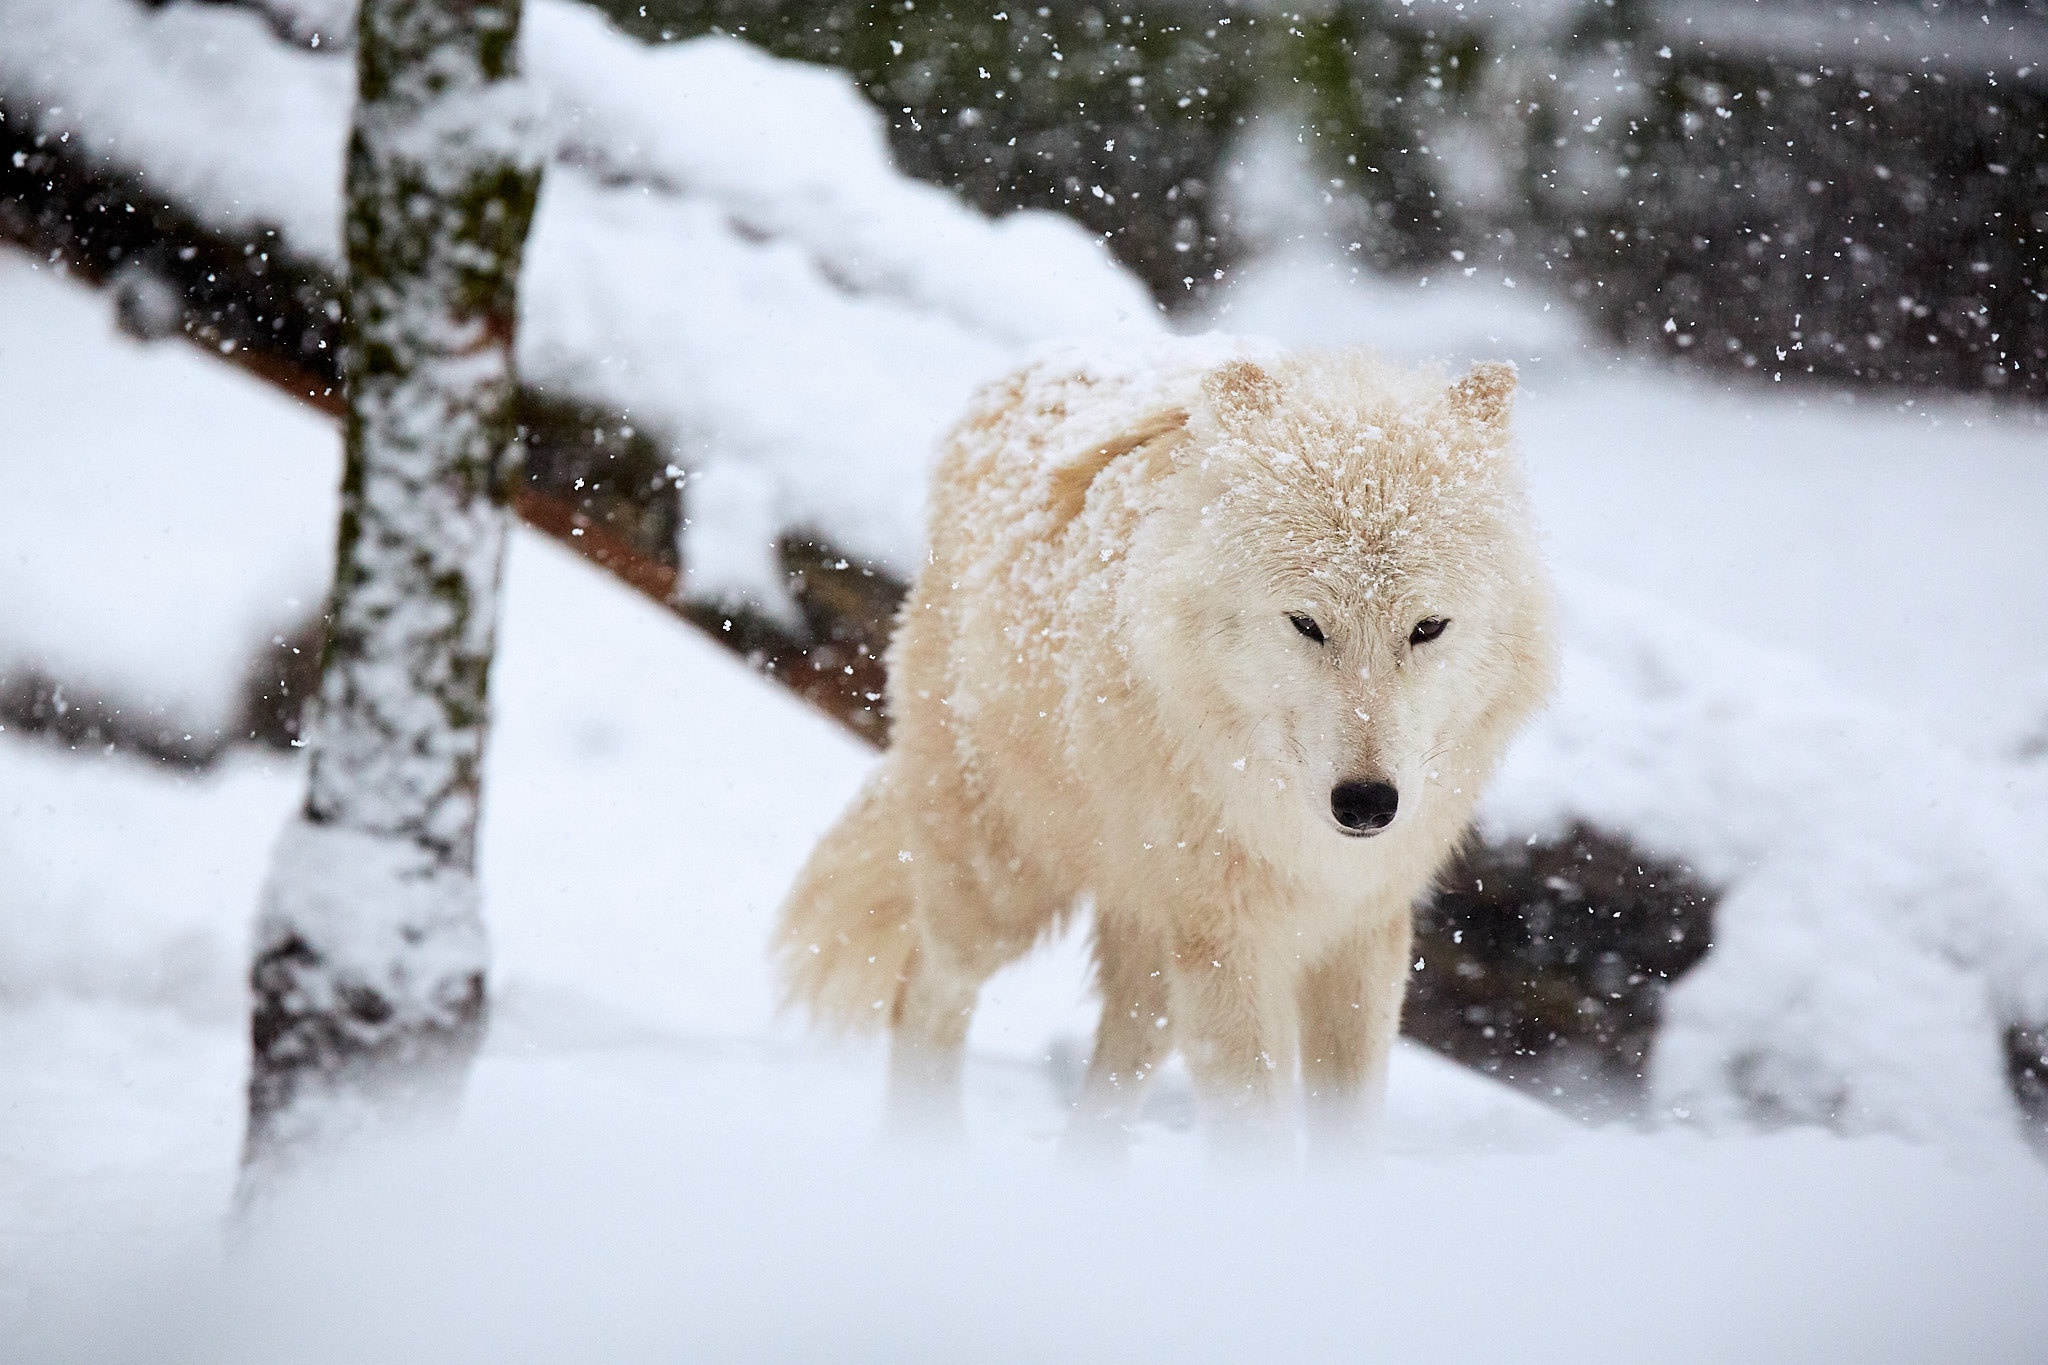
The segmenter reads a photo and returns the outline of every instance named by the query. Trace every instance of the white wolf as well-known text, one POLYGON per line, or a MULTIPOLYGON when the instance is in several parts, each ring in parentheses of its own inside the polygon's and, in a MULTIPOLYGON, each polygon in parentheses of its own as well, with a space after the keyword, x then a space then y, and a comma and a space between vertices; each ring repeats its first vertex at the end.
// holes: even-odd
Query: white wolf
POLYGON ((1482 782, 1552 683, 1551 602, 1507 428, 1514 369, 1485 363, 1455 382, 1391 370, 1363 354, 1271 356, 1182 340, 1113 362, 1070 352, 986 388, 948 439, 930 503, 930 553, 902 609, 888 659, 892 746, 867 789, 812 855, 782 912, 777 951, 788 995, 830 1026, 892 1028, 891 1115, 956 1124, 962 1046, 981 983, 1091 901, 1102 1019, 1066 1143, 1074 1151, 1121 1152, 1146 1078, 1176 1044, 1185 1052, 1210 1129, 1229 1148, 1285 1145, 1297 1065, 1314 1130, 1341 1146, 1371 1131, 1409 969, 1411 909, 1463 835, 1482 782))

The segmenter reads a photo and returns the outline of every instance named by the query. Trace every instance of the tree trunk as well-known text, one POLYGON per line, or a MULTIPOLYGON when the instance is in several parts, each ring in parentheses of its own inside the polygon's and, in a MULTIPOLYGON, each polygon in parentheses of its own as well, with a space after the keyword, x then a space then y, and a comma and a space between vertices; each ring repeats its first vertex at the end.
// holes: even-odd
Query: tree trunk
POLYGON ((248 1171, 270 1170, 313 1142, 327 1142, 382 1114, 452 1109, 486 1023, 485 938, 474 869, 507 496, 518 461, 513 350, 517 274, 540 177, 524 90, 514 72, 520 0, 363 0, 358 27, 358 98, 347 162, 344 375, 349 414, 337 557, 318 700, 307 733, 311 765, 307 801, 280 838, 261 910, 254 953, 248 1171))

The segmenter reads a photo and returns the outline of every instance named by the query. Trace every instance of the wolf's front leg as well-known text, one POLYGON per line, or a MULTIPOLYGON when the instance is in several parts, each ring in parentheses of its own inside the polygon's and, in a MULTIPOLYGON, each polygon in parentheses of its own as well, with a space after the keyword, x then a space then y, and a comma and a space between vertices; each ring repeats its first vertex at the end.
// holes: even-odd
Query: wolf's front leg
POLYGON ((1284 1162, 1292 1157, 1293 1133, 1287 1108, 1294 1062, 1293 974, 1274 954, 1238 937, 1188 933, 1176 936, 1168 971, 1172 1023, 1193 1077, 1212 1151, 1225 1158, 1284 1162))
POLYGON ((1155 935, 1115 917, 1099 914, 1095 934, 1095 952, 1102 1007, 1094 1051, 1062 1143, 1062 1155, 1073 1160, 1115 1162, 1127 1156, 1131 1129, 1139 1116, 1144 1087, 1172 1044, 1165 946, 1155 935))
POLYGON ((1412 915, 1405 909, 1369 924, 1341 941, 1329 955, 1303 972, 1300 984, 1301 1056, 1311 1159, 1340 1162, 1364 1155, 1375 1140, 1384 1103, 1388 1056, 1396 1035, 1407 978, 1412 932, 1412 915))

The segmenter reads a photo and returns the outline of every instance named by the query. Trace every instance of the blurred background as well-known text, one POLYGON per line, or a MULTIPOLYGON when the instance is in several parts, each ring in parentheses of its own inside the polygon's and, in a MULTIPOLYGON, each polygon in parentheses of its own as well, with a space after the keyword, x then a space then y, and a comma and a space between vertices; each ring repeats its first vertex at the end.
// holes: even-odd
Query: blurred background
POLYGON ((889 124, 891 144, 906 173, 953 188, 984 210, 1056 209, 1093 229, 1169 310, 1200 307, 1229 271, 1286 236, 1318 231, 1363 267, 1405 278, 1473 265, 1538 281, 1611 343, 1742 371, 2039 397, 2047 351, 2041 255, 2048 10, 2014 3, 1502 3, 1489 0, 1283 5, 1018 6, 684 3, 607 4, 622 29, 651 41, 733 32, 777 54, 845 69, 889 124))
MULTIPOLYGON (((873 1058, 821 1060, 776 1019, 760 951, 781 888, 872 763, 889 617, 921 553, 924 475, 937 438, 978 384, 1060 339, 1227 330, 1451 366, 1486 357, 1519 363, 1518 434, 1566 605, 1566 688, 1518 748, 1422 926, 1390 1121, 1396 1156, 1567 1151, 1560 1179, 1598 1187, 1614 1134, 1730 1138, 1703 1199, 1796 1188, 1839 1166, 1924 1192, 1959 1158, 2034 1197, 2048 1111, 2048 5, 2038 0, 1334 0, 1320 5, 899 0, 526 0, 522 53, 547 163, 521 287, 519 349, 526 455, 507 590, 484 855, 497 1003, 477 1104, 501 1121, 577 1103, 736 1156, 703 1116, 774 1108, 810 1142, 862 1127, 873 1058)), ((316 676, 338 480, 341 168, 355 78, 350 0, 0 0, 0 1087, 15 1096, 0 1265, 54 1239, 199 1225, 232 1178, 249 922, 273 832, 299 793, 299 709, 316 676)), ((1091 1029, 1082 932, 995 982, 974 1034, 973 1122, 1008 1155, 1046 1148, 1091 1029)), ((1190 1161, 1185 1081, 1168 1076, 1138 1153, 1166 1170, 1190 1161)), ((1919 1261, 1868 1277, 1872 1333, 1919 1261)))

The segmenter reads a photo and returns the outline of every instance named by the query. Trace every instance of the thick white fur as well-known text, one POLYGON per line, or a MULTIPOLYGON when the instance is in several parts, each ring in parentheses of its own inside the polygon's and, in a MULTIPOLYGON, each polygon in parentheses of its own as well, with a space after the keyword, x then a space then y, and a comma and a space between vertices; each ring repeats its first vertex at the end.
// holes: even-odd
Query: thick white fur
POLYGON ((1371 1129, 1409 968, 1411 909, 1463 835, 1482 782, 1552 682, 1551 601, 1508 432, 1513 368, 1481 364, 1457 382, 1392 370, 1359 353, 1220 360, 1213 343, 1181 342, 1119 364, 1073 354, 1041 362, 983 391, 947 442, 932 495, 929 556, 903 608, 888 660, 893 745, 870 785, 813 854, 784 908, 777 947, 788 995, 828 1025, 893 1027, 892 1114, 957 1123, 960 1053, 980 984, 1092 900, 1102 1022, 1067 1142, 1080 1151, 1120 1152, 1144 1081, 1175 1044, 1185 1052, 1213 1134, 1231 1148, 1287 1144, 1284 1101, 1301 1075, 1313 1130, 1340 1148, 1371 1129), (1373 837, 1347 836, 1331 814, 1331 787, 1344 779, 1391 782, 1401 795, 1393 824, 1373 837), (1411 646, 1415 623, 1433 615, 1451 623, 1438 640, 1411 646), (1318 646, 1289 620, 1308 615, 1327 636, 1318 646))

